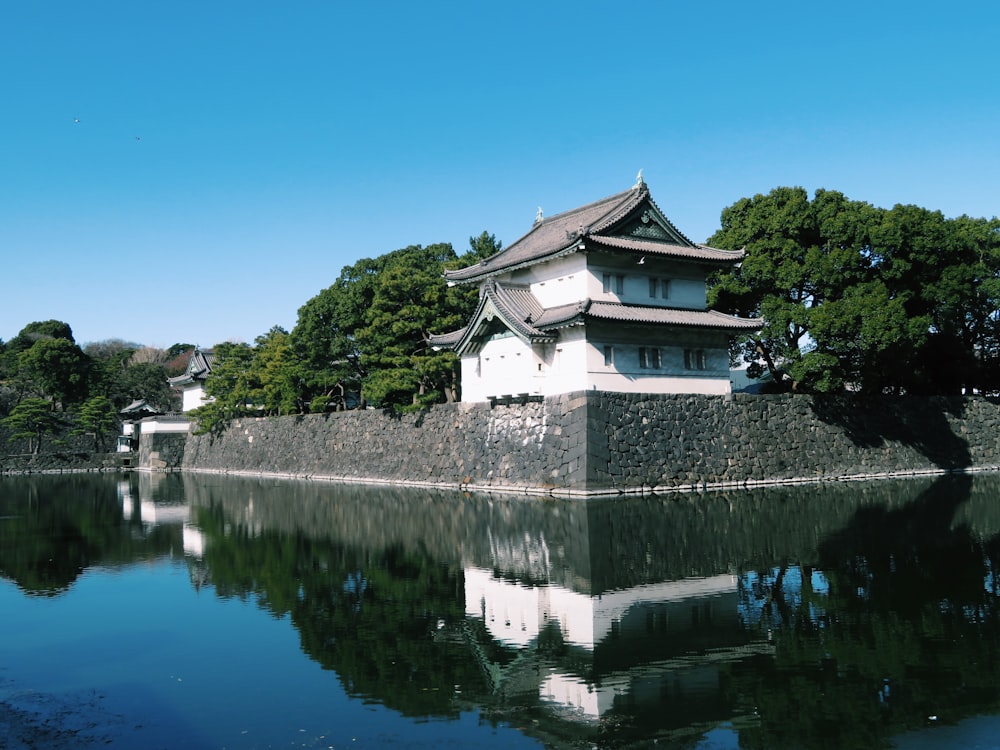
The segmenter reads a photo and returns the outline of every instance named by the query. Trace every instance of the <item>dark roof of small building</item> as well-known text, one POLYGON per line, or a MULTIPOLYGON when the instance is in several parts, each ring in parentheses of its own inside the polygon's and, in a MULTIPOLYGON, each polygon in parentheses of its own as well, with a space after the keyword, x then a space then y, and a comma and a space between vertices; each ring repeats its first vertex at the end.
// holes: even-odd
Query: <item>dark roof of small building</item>
POLYGON ((215 353, 213 349, 196 349, 190 359, 185 373, 168 379, 168 384, 173 387, 179 387, 192 384, 197 381, 204 381, 212 370, 215 360, 215 353))
POLYGON ((135 400, 119 412, 120 415, 132 418, 136 418, 163 413, 161 410, 154 406, 150 405, 146 399, 135 400))
POLYGON ((707 263, 728 265, 740 261, 745 254, 741 251, 727 251, 693 243, 670 222, 651 198, 648 187, 640 178, 633 188, 580 207, 546 218, 539 218, 527 233, 508 247, 472 266, 445 272, 445 278, 456 283, 469 283, 586 249, 593 246, 641 255, 670 257, 707 263), (628 225, 639 214, 652 231, 646 236, 627 233, 628 225))

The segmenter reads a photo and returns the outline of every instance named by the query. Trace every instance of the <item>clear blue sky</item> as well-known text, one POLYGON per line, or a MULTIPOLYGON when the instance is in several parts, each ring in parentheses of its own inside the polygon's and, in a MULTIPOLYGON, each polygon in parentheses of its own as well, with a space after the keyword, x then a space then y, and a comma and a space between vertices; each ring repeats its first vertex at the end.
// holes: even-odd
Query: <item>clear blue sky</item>
POLYGON ((539 206, 550 215, 631 187, 639 168, 667 217, 696 242, 716 231, 721 210, 739 199, 783 185, 833 189, 879 206, 912 203, 950 215, 996 216, 1000 170, 1000 4, 993 2, 682 2, 675 0, 624 2, 350 2, 321 1, 21 2, 0 8, 0 264, 0 338, 8 340, 30 321, 54 319, 70 323, 79 343, 118 338, 154 346, 248 341, 277 325, 292 329, 300 306, 336 279, 343 266, 408 245, 450 241, 460 253, 484 229, 508 245, 528 230, 539 206))

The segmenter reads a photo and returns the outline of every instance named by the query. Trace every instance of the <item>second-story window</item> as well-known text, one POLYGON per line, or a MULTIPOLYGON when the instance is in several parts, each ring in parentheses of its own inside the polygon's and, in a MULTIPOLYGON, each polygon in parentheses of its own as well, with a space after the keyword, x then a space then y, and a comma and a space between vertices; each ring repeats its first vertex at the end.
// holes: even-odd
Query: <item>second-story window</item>
POLYGON ((603 293, 614 293, 619 295, 623 294, 624 288, 624 274, 603 273, 603 293))
POLYGON ((670 283, 668 279, 662 279, 653 277, 649 279, 649 296, 651 299, 660 298, 665 300, 669 298, 670 283))
POLYGON ((684 354, 685 368, 691 370, 703 370, 707 369, 707 360, 704 350, 697 350, 685 349, 684 354))
POLYGON ((604 357, 604 365, 609 367, 614 365, 614 347, 610 345, 606 345, 603 347, 604 357))

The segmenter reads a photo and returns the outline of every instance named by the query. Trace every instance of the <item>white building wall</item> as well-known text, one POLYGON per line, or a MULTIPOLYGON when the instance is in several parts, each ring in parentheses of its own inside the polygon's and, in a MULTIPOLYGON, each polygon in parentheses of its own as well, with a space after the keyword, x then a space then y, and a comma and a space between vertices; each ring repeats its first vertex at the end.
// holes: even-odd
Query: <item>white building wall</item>
MULTIPOLYGON (((669 333, 669 339, 659 338, 659 367, 639 367, 639 349, 658 342, 646 342, 647 332, 628 331, 632 327, 607 324, 611 330, 591 330, 592 341, 587 342, 583 326, 559 330, 559 343, 531 346, 512 335, 488 341, 477 354, 461 358, 462 401, 480 402, 496 396, 526 394, 547 396, 585 390, 598 390, 628 393, 681 393, 723 395, 731 393, 727 341, 720 333, 669 333), (604 343, 614 346, 614 362, 610 366, 605 364, 604 343), (685 359, 685 351, 697 352, 698 364, 692 367, 685 359)), ((584 253, 576 253, 516 271, 497 279, 501 282, 528 286, 544 309, 571 304, 587 299, 637 305, 702 310, 706 307, 705 279, 683 263, 660 257, 644 258, 641 264, 633 257, 584 253)))
POLYGON ((477 354, 463 357, 461 363, 462 402, 485 401, 494 396, 522 394, 538 394, 543 373, 539 369, 540 359, 530 346, 514 335, 488 340, 477 354))
POLYGON ((579 299, 589 298, 598 301, 700 310, 704 310, 706 306, 706 289, 704 279, 681 276, 670 266, 658 268, 651 261, 640 265, 634 263, 627 266, 617 265, 596 265, 588 271, 584 293, 579 299), (610 276, 610 289, 605 291, 605 274, 610 276), (651 295, 651 279, 656 279, 655 296, 651 295), (668 290, 665 297, 662 289, 665 282, 668 290))
POLYGON ((553 395, 588 389, 588 346, 585 336, 585 329, 581 326, 561 330, 560 340, 553 344, 544 345, 544 365, 541 373, 545 376, 539 387, 540 395, 553 395))
POLYGON ((604 342, 587 342, 583 326, 562 330, 562 339, 556 343, 532 347, 513 335, 488 341, 477 354, 463 357, 461 362, 462 402, 482 402, 498 396, 525 394, 548 396, 577 391, 592 390, 628 393, 685 393, 711 395, 725 395, 731 392, 727 351, 719 349, 692 349, 704 353, 705 369, 686 369, 684 346, 660 346, 660 368, 650 369, 639 368, 639 346, 631 343, 611 342, 613 358, 610 365, 605 364, 604 342))
POLYGON ((141 434, 166 433, 180 433, 189 432, 191 424, 187 418, 179 417, 166 417, 162 416, 147 418, 141 421, 140 430, 141 434))
POLYGON ((205 404, 208 400, 205 395, 205 391, 202 385, 197 385, 191 387, 185 388, 182 393, 182 411, 185 412, 189 411, 205 404))
MULTIPOLYGON (((643 368, 639 366, 640 358, 640 346, 630 343, 596 341, 589 345, 587 355, 587 365, 589 380, 587 389, 628 393, 685 393, 709 395, 725 395, 731 392, 727 350, 699 348, 696 342, 687 348, 693 352, 703 352, 705 369, 687 369, 685 362, 685 346, 659 346, 660 368, 643 368), (611 364, 606 364, 605 345, 611 346, 611 364)), ((697 353, 689 356, 697 358, 697 353)))
POLYGON ((573 254, 548 263, 530 267, 519 272, 512 277, 513 283, 528 284, 532 293, 545 309, 574 303, 586 298, 591 276, 587 270, 585 255, 573 254))

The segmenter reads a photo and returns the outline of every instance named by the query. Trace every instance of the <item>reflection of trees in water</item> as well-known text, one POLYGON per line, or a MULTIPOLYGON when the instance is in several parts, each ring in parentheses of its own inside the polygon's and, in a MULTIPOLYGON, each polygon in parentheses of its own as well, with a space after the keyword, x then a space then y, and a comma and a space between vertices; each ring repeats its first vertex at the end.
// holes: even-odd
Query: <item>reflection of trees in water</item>
POLYGON ((966 524, 954 524, 959 508, 969 500, 972 481, 969 477, 946 477, 934 483, 914 501, 898 507, 871 505, 859 508, 849 523, 823 540, 814 560, 788 562, 742 575, 743 611, 748 624, 774 640, 775 658, 737 666, 730 675, 732 693, 758 707, 760 725, 741 732, 741 746, 750 748, 875 747, 886 744, 890 735, 926 724, 928 717, 950 721, 1000 707, 1000 603, 993 581, 1000 536, 985 540, 974 535, 966 524))
POLYGON ((432 715, 452 716, 458 713, 457 693, 482 693, 483 676, 460 638, 452 637, 461 630, 464 613, 462 575, 425 557, 393 548, 380 551, 362 550, 303 535, 264 531, 251 536, 244 527, 230 526, 218 507, 199 510, 198 523, 211 541, 204 559, 220 597, 254 598, 258 604, 280 618, 287 615, 299 633, 303 650, 324 668, 335 670, 349 695, 372 698, 409 716, 432 715))
MULTIPOLYGON (((304 651, 325 668, 334 670, 350 693, 412 715, 452 716, 464 707, 479 706, 490 719, 524 719, 553 745, 583 735, 603 747, 654 736, 690 745, 724 717, 757 716, 739 724, 741 748, 871 747, 935 714, 946 720, 1000 708, 1000 636, 996 571, 1000 556, 1000 508, 996 478, 949 477, 937 480, 832 485, 591 502, 486 498, 368 490, 341 495, 339 487, 306 483, 244 482, 235 479, 168 476, 141 486, 143 495, 162 503, 191 500, 208 541, 201 565, 221 596, 250 599, 298 629, 304 651), (463 564, 475 564, 506 580, 561 586, 586 596, 662 581, 727 572, 739 575, 739 616, 725 642, 734 646, 722 661, 693 639, 681 646, 675 631, 669 644, 655 631, 588 650, 566 643, 553 623, 526 648, 504 646, 479 619, 465 617, 463 564), (561 673, 595 685, 640 671, 649 678, 641 690, 622 697, 588 734, 541 705, 537 675, 554 666, 561 673), (682 651, 685 663, 718 680, 719 697, 707 715, 704 698, 661 691, 683 681, 672 661, 682 651), (739 649, 763 641, 773 645, 773 653, 739 649)), ((125 563, 180 550, 180 526, 149 527, 125 518, 110 477, 82 475, 0 480, 0 571, 30 593, 63 592, 87 566, 125 563)))
POLYGON ((67 474, 57 476, 0 478, 0 575, 11 579, 28 594, 51 596, 65 592, 88 567, 95 565, 116 566, 167 553, 171 548, 180 547, 175 538, 176 529, 156 528, 147 533, 124 520, 121 504, 116 494, 114 480, 91 474, 67 474))

